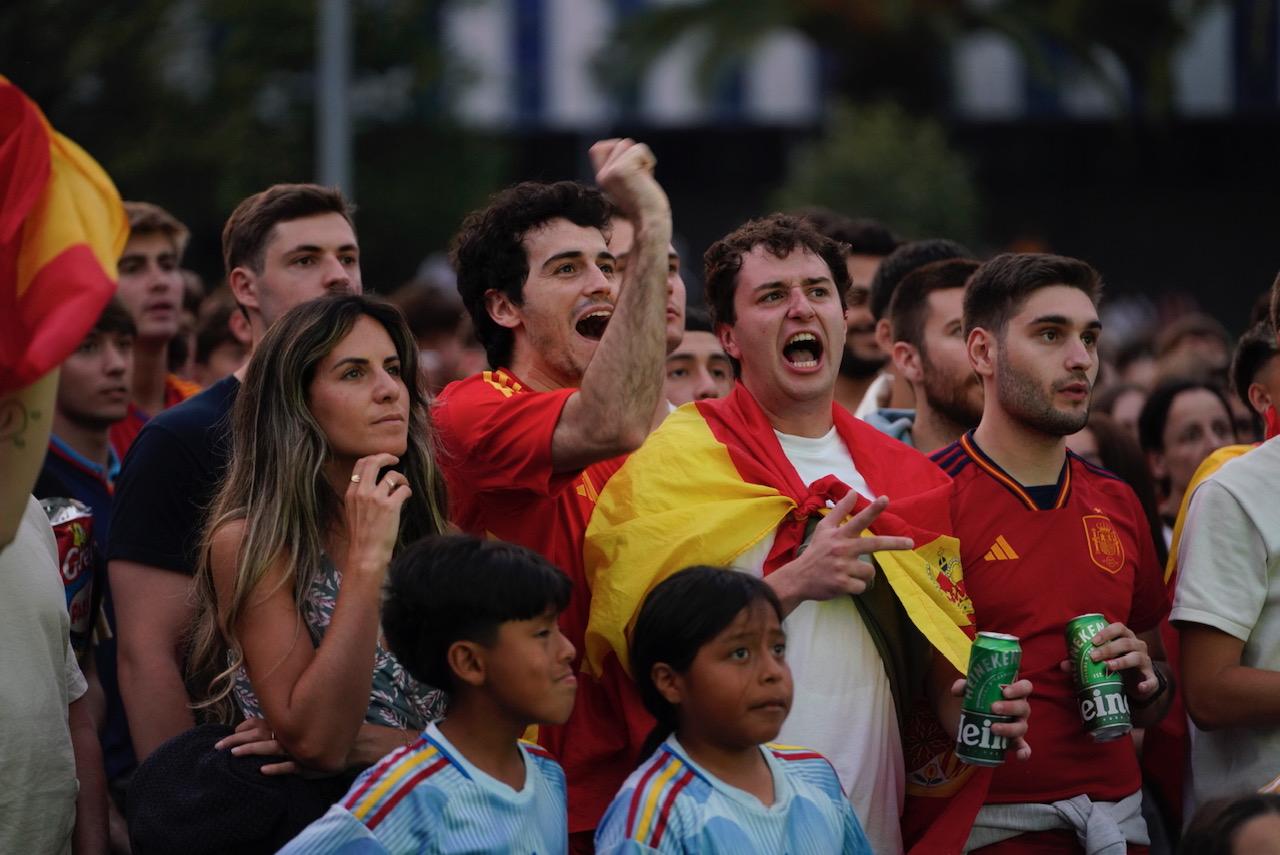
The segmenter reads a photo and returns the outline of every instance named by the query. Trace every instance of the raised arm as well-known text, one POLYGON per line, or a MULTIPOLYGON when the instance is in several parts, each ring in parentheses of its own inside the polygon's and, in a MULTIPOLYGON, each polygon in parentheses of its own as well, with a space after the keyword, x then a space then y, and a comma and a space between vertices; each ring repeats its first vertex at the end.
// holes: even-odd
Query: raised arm
POLYGON ((59 374, 56 368, 26 388, 0 395, 0 479, 0 549, 10 544, 15 536, 47 451, 59 374))
POLYGON ((553 468, 558 472, 572 471, 602 460, 637 449, 648 434, 662 390, 665 359, 665 312, 669 247, 672 228, 669 201, 653 175, 655 160, 647 146, 628 140, 606 140, 590 149, 598 184, 635 228, 635 240, 611 319, 586 370, 579 391, 567 400, 552 438, 553 468))

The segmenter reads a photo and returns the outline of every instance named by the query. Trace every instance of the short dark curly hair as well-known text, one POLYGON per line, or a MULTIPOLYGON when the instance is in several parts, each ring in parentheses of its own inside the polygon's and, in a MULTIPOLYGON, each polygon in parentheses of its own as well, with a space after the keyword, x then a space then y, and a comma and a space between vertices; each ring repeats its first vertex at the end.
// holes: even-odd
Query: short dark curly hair
POLYGON ((706 296, 714 323, 732 325, 736 320, 734 301, 737 276, 743 264, 743 257, 757 246, 764 246, 768 252, 778 258, 785 258, 798 248, 821 257, 829 268, 843 308, 850 282, 845 262, 848 246, 819 234, 805 218, 776 213, 765 217, 751 220, 710 246, 704 255, 706 296))
POLYGON ((852 218, 820 206, 813 206, 798 209, 790 213, 805 220, 817 231, 827 237, 847 245, 850 254, 883 257, 893 253, 901 243, 887 226, 873 218, 852 218))
POLYGON ((487 207, 473 212, 465 218, 451 245, 450 259, 457 275, 457 288, 473 323, 476 335, 484 347, 490 366, 496 368, 506 366, 511 359, 514 337, 510 330, 497 324, 488 313, 484 296, 491 290, 500 291, 519 306, 523 300, 523 285, 529 274, 529 264, 523 240, 528 232, 554 219, 563 218, 577 225, 607 231, 613 207, 599 190, 577 182, 565 181, 552 182, 521 182, 494 195, 487 207))

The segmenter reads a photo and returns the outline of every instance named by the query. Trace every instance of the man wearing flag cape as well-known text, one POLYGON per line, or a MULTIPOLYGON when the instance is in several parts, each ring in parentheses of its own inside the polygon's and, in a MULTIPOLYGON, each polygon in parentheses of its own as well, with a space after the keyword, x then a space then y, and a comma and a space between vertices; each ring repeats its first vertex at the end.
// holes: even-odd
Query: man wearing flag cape
MULTIPOLYGON (((958 719, 957 679, 968 664, 972 617, 949 519, 950 479, 924 456, 855 419, 834 403, 834 386, 845 329, 844 295, 849 283, 840 246, 792 217, 776 215, 748 223, 712 246, 706 254, 706 288, 720 341, 739 366, 739 382, 728 398, 685 405, 665 421, 602 490, 589 525, 584 554, 592 598, 586 644, 587 666, 615 691, 631 744, 638 747, 650 723, 638 708, 626 678, 628 633, 646 593, 670 574, 693 563, 729 566, 764 576, 783 602, 796 701, 779 738, 818 750, 831 760, 876 852, 897 853, 905 847, 900 821, 908 790, 945 798, 921 799, 923 810, 908 809, 907 841, 926 851, 960 851, 989 776, 959 764, 949 751, 958 719)), ((1011 739, 1011 755, 1030 756, 1024 734, 1031 683, 1017 681, 995 711, 1016 717, 999 732, 1011 739)))

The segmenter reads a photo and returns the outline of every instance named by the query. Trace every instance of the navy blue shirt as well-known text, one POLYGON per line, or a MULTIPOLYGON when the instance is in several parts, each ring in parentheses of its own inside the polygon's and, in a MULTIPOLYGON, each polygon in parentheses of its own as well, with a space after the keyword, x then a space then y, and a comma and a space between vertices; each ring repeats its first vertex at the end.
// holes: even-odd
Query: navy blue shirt
MULTIPOLYGON (((115 618, 105 559, 113 506, 112 483, 119 470, 119 461, 109 449, 110 460, 107 469, 82 456, 55 435, 51 439, 47 455, 33 492, 40 499, 60 497, 76 499, 89 507, 92 513, 91 541, 94 553, 93 568, 87 579, 74 581, 95 587, 89 600, 95 604, 91 611, 88 628, 83 638, 77 638, 73 624, 73 642, 79 656, 97 619, 97 604, 101 603, 102 612, 111 633, 99 635, 92 651, 95 666, 106 700, 106 717, 100 739, 108 780, 116 780, 133 769, 136 763, 122 701, 119 692, 116 662, 115 618)), ((68 606, 78 592, 68 584, 68 606)))
POLYGON ((116 485, 115 512, 108 545, 108 560, 125 560, 192 576, 196 568, 205 515, 230 457, 230 412, 241 384, 231 375, 198 394, 150 419, 129 449, 116 485))

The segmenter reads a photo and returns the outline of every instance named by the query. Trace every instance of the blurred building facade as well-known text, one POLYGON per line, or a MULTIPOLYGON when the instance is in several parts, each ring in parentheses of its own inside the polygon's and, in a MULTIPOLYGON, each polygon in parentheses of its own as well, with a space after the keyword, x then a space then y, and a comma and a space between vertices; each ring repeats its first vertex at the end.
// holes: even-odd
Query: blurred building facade
MULTIPOLYGON (((621 20, 653 6, 697 2, 693 0, 464 0, 444 6, 442 32, 451 67, 447 96, 461 120, 482 127, 572 131, 620 124, 673 128, 722 124, 808 127, 821 121, 825 92, 822 52, 802 34, 780 30, 766 39, 718 85, 708 92, 697 77, 698 35, 690 34, 676 40, 631 93, 614 99, 601 87, 599 70, 612 28, 621 20)), ((1059 53, 1046 49, 1052 82, 1036 72, 1009 36, 992 31, 961 36, 951 48, 951 117, 958 121, 1095 120, 1119 117, 1139 99, 1117 58, 1101 49, 1093 57, 1105 80, 1059 53)), ((1172 65, 1172 114, 1185 119, 1280 113, 1280 56, 1276 50, 1280 21, 1275 0, 1242 0, 1210 7, 1193 21, 1190 33, 1177 50, 1172 65)))

